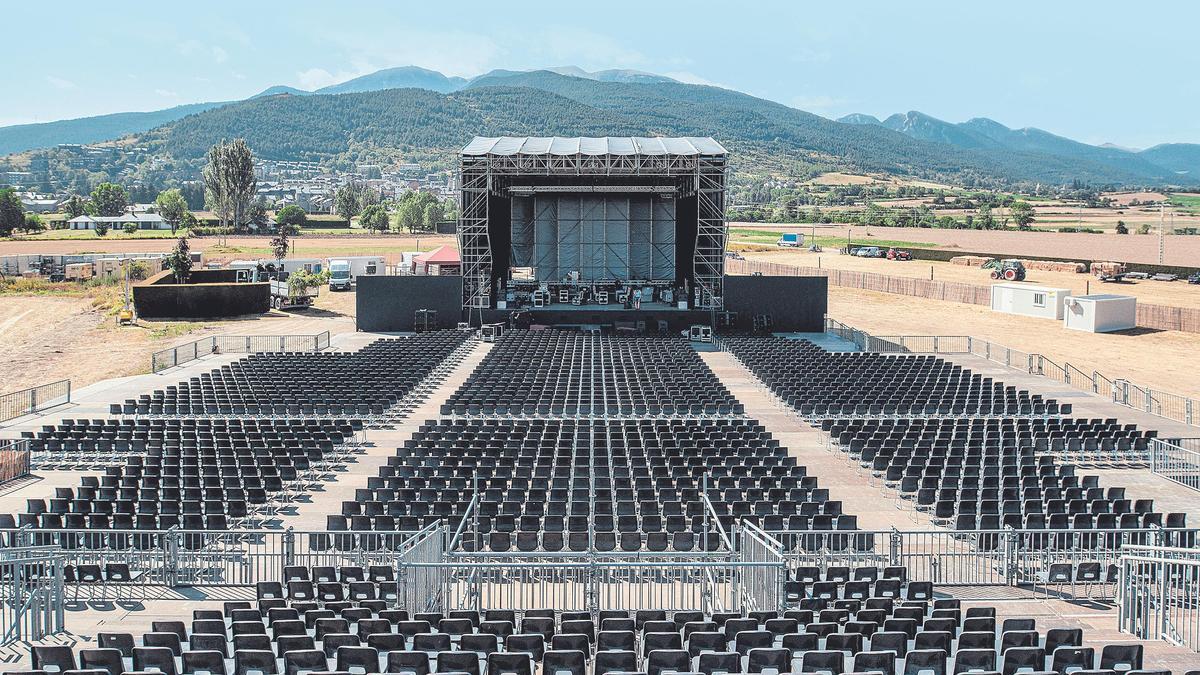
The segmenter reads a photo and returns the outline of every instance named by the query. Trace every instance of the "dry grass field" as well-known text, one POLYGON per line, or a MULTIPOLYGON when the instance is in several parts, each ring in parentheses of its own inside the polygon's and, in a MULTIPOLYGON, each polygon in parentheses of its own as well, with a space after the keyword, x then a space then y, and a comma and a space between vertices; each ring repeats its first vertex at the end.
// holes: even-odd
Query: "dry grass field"
MULTIPOLYGON (((1158 262, 1159 238, 1154 235, 1083 234, 1079 233, 965 230, 922 228, 865 227, 832 224, 816 226, 818 236, 846 238, 848 230, 854 244, 871 245, 873 239, 926 242, 939 248, 958 249, 963 251, 1017 255, 1060 256, 1096 260, 1110 260, 1153 264, 1158 262)), ((1200 236, 1165 236, 1165 264, 1200 268, 1200 236)), ((810 234, 814 229, 812 224, 774 224, 733 222, 730 227, 810 234)))
POLYGON ((830 287, 829 316, 877 335, 970 335, 1019 350, 1039 353, 1060 364, 1068 362, 1086 372, 1097 370, 1110 378, 1123 377, 1133 382, 1192 397, 1200 397, 1200 378, 1196 377, 1196 354, 1200 352, 1200 334, 1142 329, 1110 334, 1093 334, 1067 330, 1054 321, 994 313, 985 307, 836 287, 830 287))
MULTIPOLYGON (((745 258, 793 265, 868 272, 897 276, 983 285, 995 283, 990 277, 987 270, 944 262, 918 260, 903 262, 847 256, 827 249, 822 253, 810 253, 805 250, 753 251, 744 253, 745 258)), ((1089 293, 1111 293, 1136 296, 1142 302, 1165 305, 1186 307, 1200 305, 1200 286, 1189 284, 1185 281, 1167 282, 1146 280, 1117 283, 1100 283, 1091 274, 1032 270, 1028 271, 1027 283, 1071 290, 1075 296, 1089 293)))
MULTIPOLYGON (((386 255, 389 263, 397 263, 403 251, 428 250, 447 244, 455 244, 454 236, 432 235, 419 236, 395 235, 374 236, 366 235, 334 236, 306 235, 294 238, 294 257, 325 257, 343 255, 386 255)), ((57 241, 0 241, 0 255, 45 253, 62 254, 97 252, 154 252, 169 251, 173 245, 173 240, 129 240, 97 238, 57 241)), ((208 260, 270 257, 269 236, 232 236, 225 238, 225 246, 219 246, 217 237, 200 237, 188 239, 193 251, 204 251, 208 260)))

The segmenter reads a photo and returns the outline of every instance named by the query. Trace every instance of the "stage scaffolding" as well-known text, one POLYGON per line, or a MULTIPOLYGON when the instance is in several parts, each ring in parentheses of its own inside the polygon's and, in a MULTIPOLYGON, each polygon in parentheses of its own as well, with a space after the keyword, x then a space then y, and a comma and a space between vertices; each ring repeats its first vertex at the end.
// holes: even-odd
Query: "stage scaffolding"
MULTIPOLYGON (((595 176, 600 184, 603 177, 667 177, 683 181, 677 197, 697 196, 697 237, 693 257, 696 309, 723 309, 723 279, 727 230, 725 218, 726 150, 711 138, 613 138, 477 137, 460 153, 460 218, 457 234, 463 267, 463 306, 467 313, 494 307, 492 296, 493 257, 489 233, 489 195, 504 196, 515 178, 547 176, 595 176)), ((644 192, 644 186, 613 186, 612 191, 644 192)))

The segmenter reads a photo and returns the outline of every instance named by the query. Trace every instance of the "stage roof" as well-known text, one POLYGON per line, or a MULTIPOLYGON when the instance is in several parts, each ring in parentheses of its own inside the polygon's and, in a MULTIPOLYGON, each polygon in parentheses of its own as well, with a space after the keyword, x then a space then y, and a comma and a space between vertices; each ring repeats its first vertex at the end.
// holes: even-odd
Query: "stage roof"
POLYGON ((480 137, 476 137, 460 153, 465 156, 556 155, 560 156, 581 155, 645 156, 672 155, 680 156, 725 155, 727 151, 712 137, 480 137))

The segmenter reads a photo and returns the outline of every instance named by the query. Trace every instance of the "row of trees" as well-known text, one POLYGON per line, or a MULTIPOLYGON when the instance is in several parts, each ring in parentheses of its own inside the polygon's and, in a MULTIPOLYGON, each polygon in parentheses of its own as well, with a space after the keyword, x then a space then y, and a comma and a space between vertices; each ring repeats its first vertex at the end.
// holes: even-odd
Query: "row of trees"
POLYGON ((750 210, 738 212, 735 217, 752 222, 809 223, 838 223, 882 227, 906 227, 960 229, 1004 229, 1014 224, 1018 229, 1028 229, 1035 220, 1035 209, 1026 201, 1013 201, 1005 214, 995 214, 991 206, 987 204, 980 206, 976 213, 967 215, 962 219, 947 215, 938 216, 933 209, 925 205, 905 208, 888 208, 872 203, 862 210, 833 210, 816 207, 791 211, 780 208, 765 210, 750 210))

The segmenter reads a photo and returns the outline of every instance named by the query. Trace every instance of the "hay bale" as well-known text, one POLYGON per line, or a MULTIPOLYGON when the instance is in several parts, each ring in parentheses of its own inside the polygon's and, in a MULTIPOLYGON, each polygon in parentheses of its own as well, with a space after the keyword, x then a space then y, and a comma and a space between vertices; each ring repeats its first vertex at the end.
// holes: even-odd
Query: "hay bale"
POLYGON ((1090 267, 1091 274, 1120 274, 1126 272, 1127 268, 1125 264, 1117 262, 1093 262, 1090 267))
POLYGON ((956 265, 971 266, 978 267, 991 260, 993 258, 978 256, 966 255, 952 257, 949 262, 956 265))
POLYGON ((1076 273, 1083 273, 1087 272, 1087 266, 1083 263, 1060 261, 1030 260, 1021 260, 1022 263, 1027 269, 1036 270, 1057 272, 1076 273))

